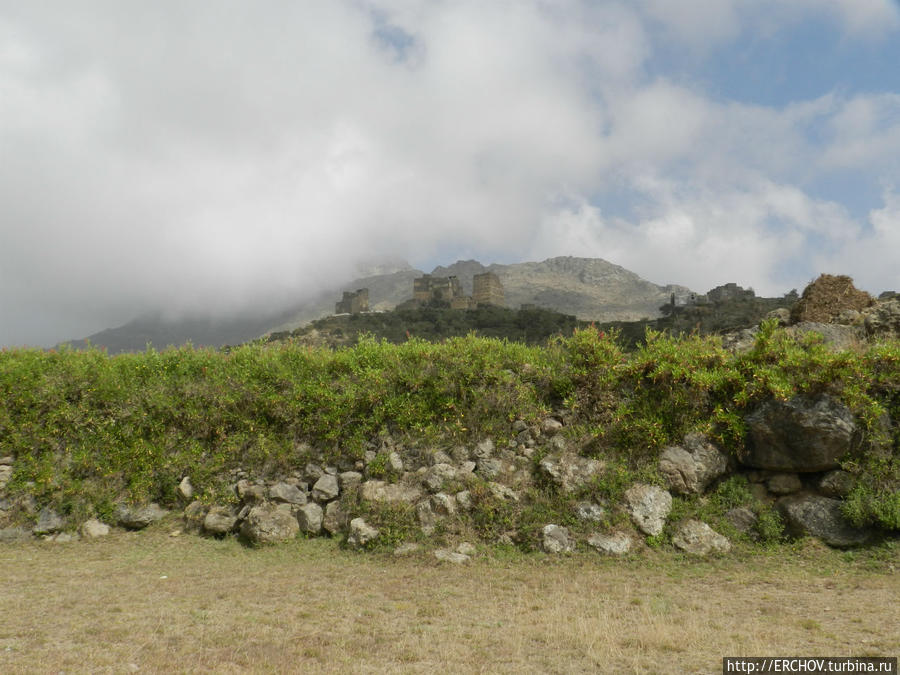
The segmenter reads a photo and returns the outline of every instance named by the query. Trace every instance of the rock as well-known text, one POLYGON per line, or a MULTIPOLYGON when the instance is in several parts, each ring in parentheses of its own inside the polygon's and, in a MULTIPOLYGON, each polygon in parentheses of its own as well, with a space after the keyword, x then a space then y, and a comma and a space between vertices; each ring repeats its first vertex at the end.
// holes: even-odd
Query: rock
POLYGON ((788 472, 809 472, 824 471, 839 467, 839 459, 856 448, 858 440, 858 430, 850 409, 826 395, 814 399, 798 396, 786 401, 769 401, 745 418, 748 428, 748 441, 739 456, 740 462, 749 467, 788 472))
POLYGON ((681 550, 687 553, 695 555, 707 555, 711 553, 726 553, 731 550, 731 545, 727 538, 716 532, 705 523, 697 520, 690 519, 679 524, 672 536, 672 543, 681 550))
POLYGON ((470 461, 461 462, 457 470, 457 478, 464 479, 469 476, 475 471, 476 467, 476 462, 470 461))
POLYGON ((434 511, 429 500, 423 500, 416 505, 417 518, 423 533, 429 535, 433 533, 435 528, 436 518, 434 511))
POLYGON ((563 426, 562 422, 554 418, 545 418, 541 423, 541 432, 548 436, 553 436, 561 430, 563 426))
POLYGON ((298 522, 300 531, 306 534, 313 535, 318 535, 322 530, 324 514, 322 507, 318 503, 310 502, 298 508, 296 517, 298 522))
POLYGON ((206 506, 199 500, 195 500, 186 506, 183 513, 183 518, 186 530, 193 533, 199 533, 202 529, 204 520, 208 510, 206 506))
POLYGON ((119 504, 116 513, 119 524, 129 529, 142 529, 159 520, 166 516, 169 513, 154 502, 143 506, 135 507, 131 507, 124 504, 119 504))
POLYGON ((603 463, 597 460, 583 457, 572 454, 548 455, 540 461, 539 468, 543 475, 548 478, 564 493, 570 493, 584 486, 593 478, 600 475, 604 467, 603 463))
POLYGON ((668 488, 676 494, 702 494, 712 481, 723 475, 727 471, 728 463, 727 457, 702 434, 694 433, 685 436, 682 446, 669 446, 662 451, 659 463, 659 469, 666 481, 668 488))
POLYGON ((434 551, 434 557, 441 561, 456 564, 463 564, 468 562, 471 560, 470 556, 447 549, 438 549, 434 551))
POLYGON ((308 483, 313 484, 326 473, 321 466, 313 462, 308 462, 304 468, 303 473, 303 477, 308 483))
POLYGON ((235 493, 242 503, 247 504, 255 504, 265 502, 266 491, 263 485, 256 483, 252 483, 246 479, 242 479, 237 482, 235 486, 235 493))
POLYGON ((662 532, 667 517, 671 509, 672 499, 670 493, 656 486, 644 484, 636 484, 625 492, 626 509, 637 527, 647 535, 656 536, 662 532))
POLYGON ((401 556, 405 556, 413 554, 421 550, 421 546, 416 543, 403 543, 393 550, 393 555, 400 557, 401 556))
POLYGON ((320 503, 325 503, 338 497, 340 491, 337 476, 325 473, 314 483, 311 493, 313 500, 320 503))
POLYGON ((455 515, 457 507, 455 497, 445 493, 438 493, 431 496, 431 507, 435 514, 440 517, 449 517, 455 515))
POLYGON ((471 494, 467 489, 456 493, 455 497, 458 508, 463 511, 470 511, 473 505, 471 494))
POLYGON ((6 486, 11 478, 13 469, 11 465, 0 465, 0 490, 3 490, 6 486))
POLYGON ((441 463, 433 466, 428 469, 423 480, 423 485, 431 492, 439 492, 443 487, 445 482, 453 480, 456 476, 456 470, 451 464, 441 463))
POLYGON ((361 484, 360 489, 361 498, 368 501, 373 501, 387 503, 413 503, 417 501, 422 497, 422 491, 415 487, 399 483, 387 483, 383 481, 375 480, 370 480, 361 484))
POLYGON ((758 515, 751 509, 747 507, 736 507, 729 510, 724 516, 732 526, 738 531, 752 536, 755 531, 758 520, 758 515))
POLYGON ((104 537, 109 535, 110 531, 110 527, 106 524, 96 519, 89 519, 82 524, 80 528, 81 535, 86 538, 91 539, 104 537))
POLYGON ((378 530, 368 525, 363 518, 356 518, 350 521, 350 531, 347 542, 349 546, 356 548, 363 547, 377 538, 379 534, 378 530))
POLYGON ((567 528, 553 524, 546 524, 542 530, 542 548, 544 552, 553 554, 566 553, 570 552, 575 548, 569 537, 569 532, 567 528))
POLYGON ((490 480, 499 476, 503 468, 502 462, 496 458, 485 458, 487 459, 479 460, 476 464, 476 470, 480 476, 486 480, 490 480))
POLYGON ((333 536, 337 534, 347 525, 347 514, 339 501, 333 501, 328 503, 325 509, 322 524, 323 529, 333 536))
POLYGON ((772 476, 766 481, 766 485, 769 492, 776 495, 785 495, 797 492, 802 488, 802 483, 798 475, 794 473, 779 473, 772 476))
POLYGON ((512 428, 514 432, 519 433, 528 429, 528 425, 523 419, 519 419, 513 422, 512 428))
POLYGON ((459 445, 450 449, 450 453, 452 462, 461 465, 461 464, 470 460, 470 454, 468 449, 465 446, 459 445))
POLYGON ((393 451, 388 454, 388 468, 395 473, 398 474, 402 473, 404 470, 404 466, 401 456, 395 451, 393 451))
POLYGON ((270 486, 268 492, 270 500, 277 503, 285 503, 289 504, 302 505, 306 504, 308 500, 305 492, 295 485, 282 481, 270 486))
POLYGON ((592 502, 583 501, 576 504, 574 510, 577 517, 582 520, 588 521, 599 522, 603 521, 606 515, 606 511, 603 506, 592 502))
POLYGON ((567 452, 568 445, 563 435, 559 434, 555 434, 550 440, 549 444, 550 450, 557 453, 564 454, 567 452))
POLYGON ((485 439, 477 444, 472 454, 476 461, 490 458, 493 454, 495 449, 493 442, 489 439, 485 439))
POLYGON ((208 511, 203 521, 203 530, 207 533, 214 536, 223 536, 234 531, 238 520, 237 516, 233 513, 232 509, 222 506, 213 506, 208 511))
POLYGON ((470 557, 475 555, 477 551, 475 545, 469 542, 461 542, 456 548, 456 552, 470 557))
POLYGON ((53 542, 62 544, 66 543, 70 543, 78 539, 77 535, 74 535, 70 533, 63 532, 53 535, 47 536, 46 539, 53 542))
POLYGON ((3 456, 1 457, 0 458, 0 466, 12 466, 15 459, 11 456, 3 456))
POLYGON ((494 482, 488 482, 487 486, 492 495, 497 499, 504 501, 507 500, 517 502, 519 501, 519 495, 508 487, 500 483, 494 482))
POLYGON ((60 516, 51 508, 45 507, 39 514, 37 522, 32 531, 36 535, 44 535, 57 533, 65 527, 65 519, 60 516))
POLYGON ((828 497, 841 498, 845 497, 852 491, 856 484, 856 478, 850 473, 846 471, 838 469, 829 472, 822 476, 818 483, 818 488, 819 492, 828 497))
POLYGON ((176 489, 177 496, 185 502, 190 502, 194 494, 194 489, 188 476, 186 476, 181 481, 176 489))
POLYGON ((437 450, 432 453, 430 465, 441 464, 453 464, 455 460, 452 457, 442 450, 437 450))
POLYGON ((790 322, 790 310, 786 308, 777 308, 767 313, 766 319, 774 319, 777 321, 779 326, 787 326, 790 322))
POLYGON ((632 543, 632 539, 628 534, 622 533, 616 533, 611 535, 597 534, 591 535, 587 540, 587 544, 601 553, 609 555, 624 555, 631 551, 632 543))
POLYGON ((830 546, 838 548, 846 548, 859 545, 867 541, 871 534, 869 530, 855 527, 845 519, 841 511, 841 501, 817 495, 784 497, 777 502, 777 507, 785 520, 788 532, 793 536, 797 537, 807 534, 818 538, 830 546))
POLYGON ((758 326, 753 326, 755 327, 742 329, 721 335, 722 344, 725 349, 733 353, 738 354, 746 353, 754 347, 758 330, 758 326))
POLYGON ((358 489, 362 481, 363 477, 362 473, 355 471, 347 471, 339 474, 338 478, 339 480, 340 489, 344 494, 355 493, 358 489))
POLYGON ((864 321, 865 332, 870 339, 900 339, 900 299, 894 298, 878 302, 867 314, 864 321))
POLYGON ((266 544, 282 542, 295 538, 300 529, 297 518, 292 514, 290 505, 265 503, 252 507, 241 525, 240 531, 242 536, 254 544, 266 544))
POLYGON ((529 430, 525 430, 516 435, 516 440, 519 445, 523 446, 534 443, 534 440, 529 430))
POLYGON ((861 329, 855 326, 830 323, 802 322, 787 328, 788 333, 798 337, 810 333, 815 333, 822 336, 824 343, 831 351, 840 351, 854 348, 859 345, 863 338, 863 333, 861 329))
POLYGON ((0 543, 18 543, 28 541, 32 539, 32 535, 30 531, 20 527, 8 527, 6 528, 0 528, 0 543))

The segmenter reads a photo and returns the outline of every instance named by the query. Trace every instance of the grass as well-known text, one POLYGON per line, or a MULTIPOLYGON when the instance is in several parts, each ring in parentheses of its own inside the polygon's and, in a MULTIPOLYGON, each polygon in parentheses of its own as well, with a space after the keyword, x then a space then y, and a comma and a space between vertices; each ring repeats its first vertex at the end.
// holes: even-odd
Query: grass
POLYGON ((118 532, 107 539, 66 544, 38 543, 0 548, 0 671, 7 673, 58 672, 354 672, 674 672, 697 673, 720 672, 722 656, 803 655, 892 655, 900 652, 900 589, 896 575, 900 551, 892 545, 848 556, 809 542, 766 553, 750 552, 705 562, 656 550, 621 561, 584 553, 562 559, 490 549, 466 566, 441 565, 426 551, 408 558, 343 551, 331 540, 303 540, 254 551, 233 541, 168 536, 172 525, 161 524, 137 533, 118 532))

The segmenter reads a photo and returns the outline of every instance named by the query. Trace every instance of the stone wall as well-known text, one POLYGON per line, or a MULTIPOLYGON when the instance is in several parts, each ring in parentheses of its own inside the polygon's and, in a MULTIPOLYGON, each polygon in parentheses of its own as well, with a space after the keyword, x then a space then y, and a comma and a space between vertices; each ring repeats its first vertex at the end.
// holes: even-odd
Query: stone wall
POLYGON ((505 305, 503 286, 496 274, 489 272, 473 275, 473 300, 476 306, 492 305, 501 306, 505 305))
POLYGON ((369 311, 369 288, 363 288, 353 292, 343 292, 343 298, 335 306, 335 314, 355 314, 369 311))

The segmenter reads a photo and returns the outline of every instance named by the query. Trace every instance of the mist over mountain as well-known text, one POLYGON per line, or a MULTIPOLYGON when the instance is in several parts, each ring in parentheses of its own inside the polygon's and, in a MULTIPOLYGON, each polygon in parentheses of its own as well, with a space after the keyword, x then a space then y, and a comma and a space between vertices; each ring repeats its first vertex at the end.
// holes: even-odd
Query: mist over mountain
MULTIPOLYGON (((432 269, 432 276, 457 276, 466 294, 472 294, 472 276, 488 271, 495 273, 504 286, 506 306, 512 308, 527 304, 553 310, 585 320, 608 321, 629 321, 660 316, 659 307, 669 301, 673 293, 679 301, 690 295, 691 289, 677 285, 657 285, 622 267, 598 258, 556 257, 539 262, 485 265, 475 260, 461 261, 432 269)), ((192 317, 170 320, 159 314, 139 317, 121 326, 104 330, 68 344, 81 348, 88 343, 115 353, 144 350, 148 344, 158 349, 190 342, 196 346, 219 346, 239 344, 272 332, 292 330, 333 313, 335 304, 344 292, 368 287, 371 311, 389 311, 412 296, 413 280, 425 273, 401 261, 395 260, 357 268, 363 275, 337 287, 318 293, 306 302, 253 317, 239 316, 220 318, 192 317)))

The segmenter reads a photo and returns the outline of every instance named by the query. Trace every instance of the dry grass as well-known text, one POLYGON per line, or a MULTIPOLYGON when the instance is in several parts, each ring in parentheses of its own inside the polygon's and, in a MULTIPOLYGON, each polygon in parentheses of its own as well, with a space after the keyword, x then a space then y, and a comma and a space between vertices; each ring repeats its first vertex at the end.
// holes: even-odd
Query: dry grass
POLYGON ((885 548, 878 559, 850 562, 842 554, 811 545, 805 550, 776 556, 751 554, 713 561, 693 561, 671 553, 653 553, 621 562, 586 554, 563 559, 490 553, 463 567, 439 564, 426 554, 404 559, 346 552, 324 539, 250 551, 233 542, 170 536, 160 528, 91 542, 5 545, 0 549, 0 672, 226 672, 532 672, 721 672, 722 655, 896 655, 900 650, 900 585, 896 572, 899 552, 885 548))

